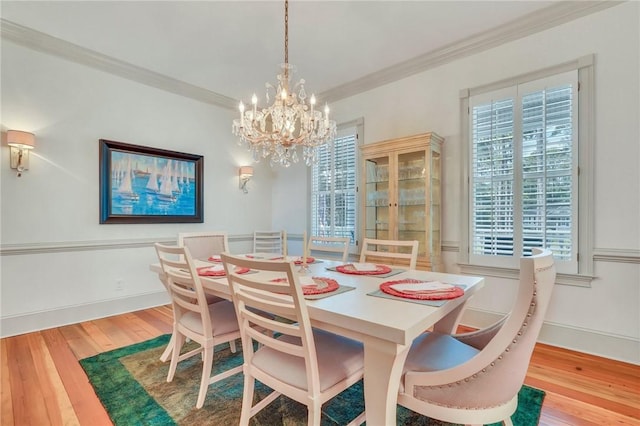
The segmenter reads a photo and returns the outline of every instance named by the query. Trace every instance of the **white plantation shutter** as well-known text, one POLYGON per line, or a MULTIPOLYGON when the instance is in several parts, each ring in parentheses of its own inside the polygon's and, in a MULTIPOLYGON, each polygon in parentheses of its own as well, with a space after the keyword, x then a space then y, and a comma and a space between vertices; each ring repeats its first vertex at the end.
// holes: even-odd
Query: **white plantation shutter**
POLYGON ((516 266, 519 256, 531 254, 531 247, 546 247, 551 249, 557 262, 564 264, 563 270, 576 272, 577 268, 577 181, 577 70, 469 98, 471 150, 469 262, 491 266, 516 266))
POLYGON ((513 140, 514 118, 514 100, 507 91, 499 93, 501 99, 479 100, 483 103, 472 106, 472 138, 473 142, 472 155, 472 221, 471 225, 472 233, 471 252, 476 255, 513 255, 514 219, 513 215, 514 197, 513 185, 514 181, 514 153, 513 140))
POLYGON ((355 127, 340 132, 333 143, 324 146, 319 149, 318 162, 312 168, 312 174, 311 229, 312 235, 319 236, 350 237, 351 244, 355 244, 356 236, 356 206, 357 198, 356 194, 357 152, 358 141, 355 127))

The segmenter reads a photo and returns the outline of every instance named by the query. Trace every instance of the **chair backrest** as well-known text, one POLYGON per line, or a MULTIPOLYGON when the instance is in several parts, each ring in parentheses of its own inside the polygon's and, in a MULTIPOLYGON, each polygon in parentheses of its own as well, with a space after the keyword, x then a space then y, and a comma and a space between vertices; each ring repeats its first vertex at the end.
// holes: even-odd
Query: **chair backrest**
POLYGON ((313 256, 316 252, 320 252, 324 254, 329 253, 328 257, 335 258, 340 258, 342 262, 346 262, 348 255, 350 240, 348 237, 331 237, 311 236, 308 243, 308 253, 313 256))
POLYGON ((155 248, 163 271, 167 278, 167 286, 172 301, 174 317, 174 321, 179 323, 183 316, 191 312, 195 313, 200 319, 204 336, 212 336, 212 328, 206 296, 188 247, 176 246, 170 246, 156 243, 155 248))
POLYGON ((360 262, 383 262, 387 264, 405 266, 412 270, 416 269, 419 243, 417 240, 413 241, 385 240, 365 238, 361 249, 360 258, 360 262))
MULTIPOLYGON (((513 308, 499 328, 490 327, 468 335, 483 338, 482 334, 488 332, 496 334, 482 347, 477 347, 481 351, 468 361, 454 368, 433 374, 430 380, 438 380, 435 374, 441 374, 442 384, 452 383, 451 398, 460 401, 464 394, 464 400, 471 400, 478 406, 490 406, 500 404, 513 398, 520 389, 524 381, 532 353, 541 328, 547 308, 549 304, 555 283, 556 269, 551 251, 533 248, 533 256, 521 258, 519 286, 517 298, 513 308)), ((420 387, 419 373, 407 373, 405 384, 420 387)), ((417 392, 423 394, 431 392, 437 393, 444 390, 436 387, 427 389, 421 388, 417 392)))
POLYGON ((240 327, 245 364, 251 364, 254 353, 254 341, 275 351, 304 359, 306 370, 308 388, 306 392, 318 394, 320 390, 317 355, 307 308, 298 276, 294 271, 292 262, 267 261, 236 257, 223 252, 221 256, 226 271, 240 327), (259 272, 252 274, 239 274, 234 271, 236 266, 248 268, 259 272), (268 313, 273 315, 260 315, 255 312, 268 313), (283 318, 290 320, 283 322, 283 318))
POLYGON ((286 231, 254 231, 253 253, 276 253, 284 255, 287 255, 286 244, 286 231))
POLYGON ((229 251, 227 232, 190 232, 188 233, 178 233, 178 245, 183 246, 188 248, 193 258, 206 260, 212 255, 218 255, 225 251, 229 251))

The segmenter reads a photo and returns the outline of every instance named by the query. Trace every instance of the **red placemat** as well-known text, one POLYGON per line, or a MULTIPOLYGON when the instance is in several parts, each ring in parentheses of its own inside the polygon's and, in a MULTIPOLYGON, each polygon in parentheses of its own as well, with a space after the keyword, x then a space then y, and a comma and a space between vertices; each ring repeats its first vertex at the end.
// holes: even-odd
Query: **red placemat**
POLYGON ((461 287, 453 286, 448 289, 439 290, 409 291, 401 291, 397 290, 392 287, 395 284, 424 283, 424 281, 413 279, 404 279, 402 280, 390 281, 380 284, 380 290, 391 295, 404 298, 420 300, 441 300, 457 298, 464 295, 464 291, 461 287))
MULTIPOLYGON (((323 287, 318 287, 318 284, 314 285, 302 285, 303 295, 313 295, 327 293, 337 290, 339 288, 339 284, 334 279, 322 277, 311 277, 315 282, 319 281, 327 285, 323 287)), ((277 278, 270 281, 272 282, 288 282, 286 278, 277 278)))
POLYGON ((376 270, 370 271, 364 271, 358 270, 351 264, 345 264, 347 265, 342 265, 335 267, 336 271, 347 274, 362 275, 377 275, 389 273, 393 270, 389 266, 378 264, 376 264, 376 270))
POLYGON ((208 258, 208 261, 217 262, 221 262, 221 256, 219 255, 213 255, 208 258))
MULTIPOLYGON (((299 259, 294 260, 294 264, 299 265, 300 265, 303 263, 303 259, 301 258, 297 258, 299 259)), ((307 257, 306 259, 308 264, 314 263, 315 259, 312 257, 307 257)))
MULTIPOLYGON (((226 276, 226 273, 224 269, 220 270, 212 270, 212 267, 203 267, 197 268, 198 275, 203 276, 216 276, 214 277, 226 276)), ((234 272, 240 274, 248 273, 250 270, 250 268, 242 267, 236 267, 234 272)))

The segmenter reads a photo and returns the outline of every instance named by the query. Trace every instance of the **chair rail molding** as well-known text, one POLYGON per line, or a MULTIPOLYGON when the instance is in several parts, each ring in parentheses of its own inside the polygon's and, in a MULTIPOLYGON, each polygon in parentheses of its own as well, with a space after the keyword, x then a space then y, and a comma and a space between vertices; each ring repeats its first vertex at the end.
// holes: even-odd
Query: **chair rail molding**
MULTIPOLYGON (((125 249, 147 247, 153 247, 155 243, 171 244, 177 242, 177 236, 159 236, 157 237, 111 240, 73 241, 33 243, 15 244, 4 244, 0 246, 0 256, 26 255, 48 253, 98 250, 117 249, 125 249)), ((238 234, 228 236, 229 242, 239 242, 252 241, 253 236, 249 234, 238 234)))
MULTIPOLYGON (((109 240, 69 241, 33 243, 5 244, 0 245, 0 256, 26 255, 33 254, 80 251, 150 247, 157 242, 166 244, 176 241, 176 236, 159 236, 155 237, 109 240)), ((593 255, 594 261, 640 264, 640 249, 610 248, 595 248, 593 255)), ((459 252, 459 241, 442 241, 442 251, 455 253, 459 252)), ((229 242, 245 242, 254 240, 252 234, 234 234, 228 236, 229 242)), ((295 240, 302 240, 302 234, 288 234, 288 239, 295 240)), ((465 267, 472 265, 461 265, 465 267)), ((513 276, 517 278, 517 274, 513 276)))

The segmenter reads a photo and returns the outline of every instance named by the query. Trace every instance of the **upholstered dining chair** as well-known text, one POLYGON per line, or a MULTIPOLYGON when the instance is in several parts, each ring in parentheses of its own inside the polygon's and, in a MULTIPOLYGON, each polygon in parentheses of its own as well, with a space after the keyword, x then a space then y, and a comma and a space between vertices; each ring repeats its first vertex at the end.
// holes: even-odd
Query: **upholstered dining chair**
POLYGON ((360 262, 369 262, 373 261, 384 262, 390 265, 399 265, 407 267, 411 270, 416 270, 419 241, 384 240, 378 239, 364 238, 360 255, 360 262))
POLYGON ((286 237, 286 231, 254 231, 253 240, 253 253, 275 253, 287 256, 286 237))
POLYGON ((188 247, 191 254, 194 259, 206 260, 213 256, 229 250, 228 237, 226 232, 218 232, 204 231, 202 232, 198 232, 178 233, 178 245, 188 247))
MULTIPOLYGON (((308 406, 308 425, 320 426, 322 404, 362 379, 364 370, 364 355, 362 343, 311 327, 309 315, 298 276, 294 271, 293 262, 256 260, 232 256, 223 252, 222 256, 239 322, 242 339, 244 362, 244 386, 240 425, 247 425, 252 417, 282 394, 308 406), (253 404, 255 379, 271 388, 273 392, 257 403, 253 404), (259 272, 256 274, 240 274, 233 272, 236 266, 248 268, 259 272), (268 312, 273 315, 270 319, 254 312, 268 312), (268 332, 259 332, 256 327, 268 332), (259 343, 256 350, 253 342, 259 343)), ((364 422, 364 412, 349 424, 356 425, 364 422)))
POLYGON ((510 416, 516 411, 518 394, 523 384, 533 349, 540 331, 553 289, 556 273, 552 253, 548 250, 533 249, 535 255, 520 260, 520 281, 516 301, 510 313, 495 324, 487 328, 465 334, 453 335, 434 333, 425 333, 415 340, 410 349, 404 367, 398 398, 398 404, 429 417, 447 422, 478 425, 502 421, 506 425, 513 425, 510 416))
POLYGON ((178 363, 197 354, 203 354, 202 359, 203 364, 201 380, 196 404, 196 408, 202 408, 209 385, 242 371, 242 367, 236 367, 210 377, 213 364, 214 345, 228 342, 233 353, 236 349, 235 342, 240 336, 239 327, 233 303, 225 300, 214 304, 207 303, 204 291, 190 252, 187 247, 164 245, 156 242, 155 246, 163 271, 167 278, 168 289, 171 297, 174 317, 173 326, 171 357, 167 381, 171 382, 174 377, 178 363), (183 354, 180 353, 186 338, 199 344, 199 347, 183 354))
POLYGON ((311 255, 316 255, 316 253, 320 253, 320 257, 324 257, 339 258, 342 262, 346 262, 348 255, 350 240, 348 237, 333 237, 311 236, 308 243, 308 253, 311 255))

